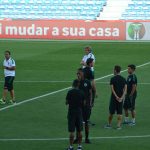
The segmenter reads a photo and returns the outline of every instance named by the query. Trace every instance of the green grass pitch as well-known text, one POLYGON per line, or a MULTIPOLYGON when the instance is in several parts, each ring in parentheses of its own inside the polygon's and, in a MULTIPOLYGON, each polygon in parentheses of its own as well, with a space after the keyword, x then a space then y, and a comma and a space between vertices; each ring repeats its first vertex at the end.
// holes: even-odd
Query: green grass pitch
MULTIPOLYGON (((7 40, 3 41, 0 41, 0 61, 2 65, 4 57, 3 58, 4 51, 8 49, 12 51, 12 56, 16 61, 17 66, 15 84, 16 100, 19 102, 26 100, 68 87, 71 85, 71 81, 76 78, 76 71, 80 66, 79 64, 84 53, 83 48, 88 45, 92 46, 96 58, 95 73, 96 78, 98 78, 111 74, 113 70, 113 66, 117 64, 121 65, 123 70, 126 69, 128 64, 132 63, 139 65, 146 63, 150 61, 150 43, 139 42, 94 42, 86 41, 82 42, 76 41, 77 42, 69 41, 20 41, 16 40, 12 41, 7 40)), ((55 93, 55 94, 43 97, 5 110, 1 110, 4 107, 10 106, 8 105, 0 105, 0 150, 63 150, 68 147, 68 140, 60 138, 68 138, 67 125, 67 108, 65 105, 65 98, 67 90, 64 91, 55 93), (12 139, 19 139, 17 141, 12 139), (27 139, 23 141, 20 139, 27 139), (4 142, 3 139, 7 139, 4 142)), ((138 78, 138 96, 136 104, 137 117, 136 119, 137 123, 135 127, 124 126, 120 132, 114 129, 110 130, 103 129, 103 126, 107 123, 108 111, 108 107, 110 95, 110 88, 108 83, 111 77, 108 77, 97 81, 98 98, 96 100, 91 119, 97 125, 90 128, 90 137, 100 137, 97 139, 91 139, 92 144, 88 145, 83 144, 84 150, 150 150, 150 122, 149 118, 150 114, 150 101, 149 97, 150 85, 150 64, 136 69, 136 74, 138 78), (141 137, 125 138, 125 136, 143 136, 141 137), (110 138, 112 137, 121 137, 119 138, 110 138), (111 137, 109 138, 101 138, 103 137, 111 137), (149 137, 144 137, 146 134, 149 137)), ((0 94, 3 89, 3 71, 1 67, 0 72, 0 94)), ((114 117, 113 124, 114 128, 116 125, 116 117, 114 117)), ((121 74, 126 77, 127 75, 127 71, 121 74)))

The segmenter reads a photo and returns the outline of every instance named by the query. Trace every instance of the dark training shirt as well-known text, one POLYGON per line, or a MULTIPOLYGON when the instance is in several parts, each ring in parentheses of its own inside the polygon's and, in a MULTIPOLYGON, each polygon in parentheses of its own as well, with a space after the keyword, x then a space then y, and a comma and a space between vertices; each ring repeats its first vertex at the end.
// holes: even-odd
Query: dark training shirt
POLYGON ((93 72, 92 72, 90 67, 86 67, 83 69, 84 77, 84 78, 89 80, 90 81, 94 79, 94 75, 93 72))
MULTIPOLYGON (((130 94, 132 90, 132 87, 134 84, 137 85, 137 78, 135 74, 132 74, 128 76, 127 81, 127 94, 130 94)), ((136 92, 136 91, 135 90, 135 92, 136 92)))
MULTIPOLYGON (((126 79, 120 75, 115 75, 117 76, 112 77, 110 81, 110 85, 113 85, 114 86, 114 90, 119 98, 120 97, 123 95, 123 91, 126 84, 126 79)), ((112 92, 112 97, 115 98, 114 94, 112 92)))
POLYGON ((90 105, 90 100, 91 96, 90 98, 91 94, 90 96, 90 90, 92 90, 91 82, 89 80, 85 79, 83 80, 82 81, 81 79, 79 88, 84 94, 84 96, 86 101, 86 105, 90 105))
POLYGON ((84 100, 84 96, 82 92, 78 89, 72 89, 68 91, 66 98, 67 102, 69 105, 69 109, 77 109, 82 108, 84 100))

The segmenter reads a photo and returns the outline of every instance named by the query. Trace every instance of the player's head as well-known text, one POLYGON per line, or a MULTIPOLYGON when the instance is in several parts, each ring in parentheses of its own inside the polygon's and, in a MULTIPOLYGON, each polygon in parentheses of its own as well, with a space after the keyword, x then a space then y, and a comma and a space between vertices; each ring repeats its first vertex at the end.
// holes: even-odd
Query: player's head
POLYGON ((11 52, 8 50, 7 49, 4 53, 6 59, 9 59, 10 58, 11 52))
POLYGON ((82 80, 84 77, 83 69, 81 68, 80 67, 77 71, 77 76, 79 80, 82 80))
POLYGON ((93 59, 92 58, 88 58, 86 62, 87 66, 92 67, 93 67, 93 59))
POLYGON ((136 66, 134 64, 130 64, 129 66, 128 64, 128 73, 131 74, 136 70, 136 66))
POLYGON ((92 48, 90 46, 86 46, 84 49, 85 51, 86 56, 87 55, 92 52, 92 48))
POLYGON ((77 88, 78 88, 80 83, 78 79, 75 79, 72 84, 72 87, 77 88))
POLYGON ((115 75, 120 73, 121 69, 122 68, 118 65, 117 64, 114 68, 114 73, 115 75))

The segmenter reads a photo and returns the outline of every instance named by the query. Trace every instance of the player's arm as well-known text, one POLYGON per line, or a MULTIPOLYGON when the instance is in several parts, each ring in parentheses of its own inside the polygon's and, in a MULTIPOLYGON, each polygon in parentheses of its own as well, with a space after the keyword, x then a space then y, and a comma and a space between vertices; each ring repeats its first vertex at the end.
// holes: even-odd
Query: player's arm
POLYGON ((90 94, 90 106, 92 106, 92 88, 89 90, 90 94))
POLYGON ((92 65, 93 68, 95 64, 95 63, 93 60, 92 65))
POLYGON ((88 83, 89 90, 90 98, 90 105, 92 108, 92 97, 93 99, 92 95, 93 97, 92 92, 92 86, 90 81, 86 82, 88 83))
POLYGON ((80 64, 84 66, 87 66, 85 60, 85 56, 84 56, 81 61, 80 64))
POLYGON ((82 100, 82 106, 86 105, 85 104, 85 98, 84 93, 80 91, 81 92, 82 100))
POLYGON ((125 84, 123 92, 123 94, 120 99, 120 102, 124 100, 125 98, 125 96, 127 92, 127 84, 125 84))
POLYGON ((15 66, 9 67, 4 66, 4 69, 12 71, 16 69, 16 67, 15 66))
POLYGON ((92 63, 92 67, 94 67, 95 63, 95 56, 93 54, 91 58, 93 59, 92 63))
POLYGON ((94 79, 94 75, 92 71, 90 71, 91 84, 93 92, 94 92, 94 95, 92 96, 96 97, 97 97, 97 96, 96 83, 94 79))
POLYGON ((134 84, 132 86, 132 90, 129 96, 133 96, 134 92, 135 93, 137 86, 138 85, 134 84))
POLYGON ((85 65, 86 63, 82 60, 80 63, 81 65, 85 65))
POLYGON ((92 61, 92 67, 94 67, 95 63, 95 61, 92 61))
POLYGON ((97 97, 97 93, 95 80, 93 79, 91 82, 92 88, 96 97, 97 97))
POLYGON ((131 92, 129 96, 132 97, 136 90, 137 86, 137 81, 136 76, 133 76, 132 83, 132 88, 131 92))
POLYGON ((86 66, 87 66, 86 62, 84 62, 83 59, 80 63, 81 65, 86 66))
POLYGON ((68 91, 66 98, 66 100, 65 104, 68 105, 69 103, 70 95, 68 91))
POLYGON ((118 102, 120 98, 118 97, 114 89, 114 85, 111 85, 111 89, 113 94, 115 97, 118 102))

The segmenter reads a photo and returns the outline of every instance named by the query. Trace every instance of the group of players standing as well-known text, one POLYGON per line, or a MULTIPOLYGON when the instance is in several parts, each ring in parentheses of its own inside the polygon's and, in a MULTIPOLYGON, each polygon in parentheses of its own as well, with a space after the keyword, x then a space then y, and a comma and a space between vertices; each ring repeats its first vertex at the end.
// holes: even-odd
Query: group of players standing
MULTIPOLYGON (((74 144, 78 144, 77 150, 82 150, 82 145, 81 147, 82 139, 82 133, 83 125, 84 123, 85 131, 85 143, 91 143, 89 139, 89 121, 91 113, 92 108, 94 105, 94 98, 97 97, 95 80, 94 79, 94 68, 95 58, 92 52, 91 47, 85 47, 85 53, 86 53, 81 62, 82 68, 77 69, 77 79, 74 80, 72 85, 72 89, 68 91, 66 98, 66 105, 68 105, 68 130, 70 133, 69 142, 70 140, 70 146, 66 149, 69 150, 74 150, 73 145, 74 144), (76 138, 74 141, 74 133, 76 129, 76 138)), ((125 117, 124 124, 135 125, 135 101, 137 93, 136 89, 137 85, 137 79, 135 74, 134 73, 136 66, 132 64, 133 65, 128 65, 128 71, 129 75, 127 79, 127 80, 123 77, 120 75, 121 69, 121 67, 117 65, 114 68, 114 76, 111 78, 110 83, 112 93, 111 96, 109 107, 109 111, 108 124, 104 127, 108 129, 112 128, 112 123, 113 115, 117 112, 118 117, 117 130, 121 129, 122 119, 123 107, 125 111, 125 117), (129 117, 128 111, 130 110, 132 115, 132 119, 130 123, 128 115, 129 117)))

